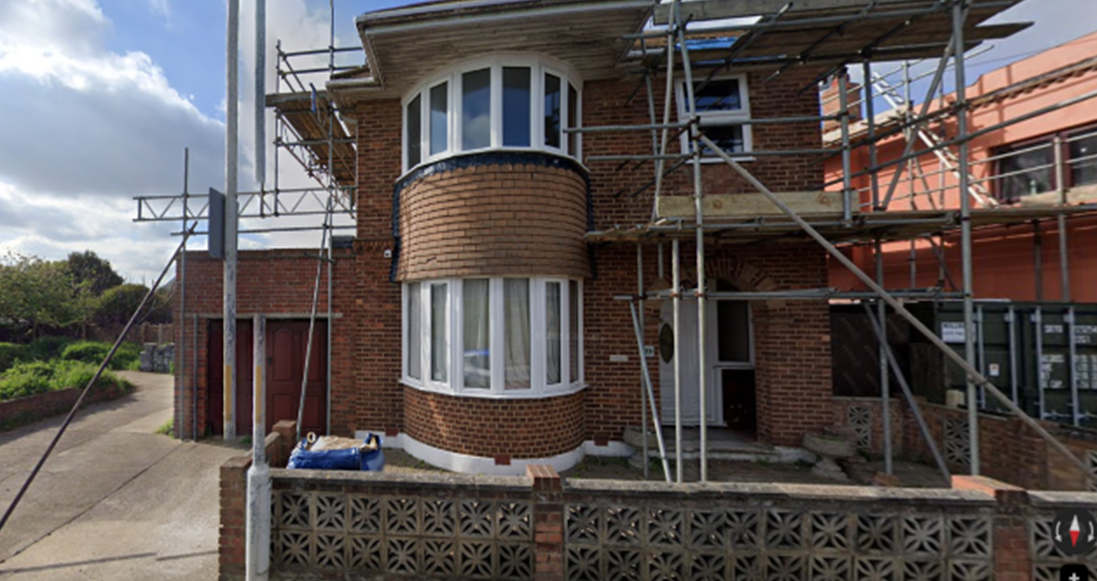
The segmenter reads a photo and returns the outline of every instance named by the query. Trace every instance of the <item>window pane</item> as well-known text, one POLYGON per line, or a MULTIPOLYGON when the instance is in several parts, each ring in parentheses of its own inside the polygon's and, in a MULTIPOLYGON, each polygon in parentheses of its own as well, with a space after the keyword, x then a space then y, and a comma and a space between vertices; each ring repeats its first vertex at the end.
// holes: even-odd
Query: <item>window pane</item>
POLYGON ((736 111, 743 110, 739 84, 737 79, 713 80, 702 89, 698 90, 702 83, 695 83, 695 101, 698 113, 725 111, 736 111))
POLYGON ((747 363, 750 359, 749 307, 747 301, 717 301, 718 359, 722 362, 732 362, 747 363))
POLYGON ((444 382, 448 379, 447 366, 447 323, 446 319, 447 289, 446 284, 434 284, 430 286, 431 302, 431 380, 444 382))
POLYGON ((554 75, 545 73, 544 100, 544 126, 545 144, 554 147, 560 147, 561 101, 561 79, 554 75))
POLYGON ((407 366, 409 378, 421 379, 421 341, 422 333, 421 310, 421 298, 420 283, 409 283, 408 288, 407 337, 407 366))
POLYGON ((578 286, 578 282, 574 281, 569 281, 569 295, 568 299, 569 313, 569 358, 570 362, 569 373, 570 382, 577 382, 579 378, 580 361, 579 354, 579 334, 580 321, 579 314, 580 310, 578 286))
POLYGON ((462 149, 467 150, 489 147, 491 142, 490 89, 490 69, 483 69, 462 74, 462 149))
POLYGON ((430 154, 433 155, 444 152, 448 147, 448 83, 443 83, 430 89, 430 154))
POLYGON ((1090 133, 1086 137, 1080 138, 1076 135, 1071 136, 1069 155, 1072 180, 1072 185, 1076 186, 1097 183, 1097 134, 1093 134, 1096 129, 1089 129, 1081 134, 1090 133))
POLYGON ((1015 200, 1023 196, 1050 191, 1053 183, 1052 174, 1053 153, 1050 147, 1042 147, 1037 149, 1018 153, 1001 158, 998 163, 998 179, 999 196, 1004 200, 1015 200))
POLYGON ((466 388, 490 388, 491 383, 490 370, 490 325, 489 316, 490 308, 489 279, 474 279, 463 281, 463 313, 464 384, 466 388))
POLYGON ((558 384, 561 380, 561 330, 562 326, 561 315, 561 284, 554 282, 547 282, 546 288, 546 371, 548 384, 558 384))
MULTIPOLYGON (((575 128, 579 127, 579 112, 578 93, 574 85, 568 84, 568 107, 569 107, 567 128, 575 128)), ((569 134, 565 137, 568 144, 568 153, 572 155, 578 155, 579 134, 569 134)))
POLYGON ((406 124, 407 132, 405 136, 405 141, 407 145, 407 150, 408 160, 407 164, 409 169, 414 166, 420 163, 422 158, 421 153, 422 149, 421 136, 421 97, 417 96, 407 105, 406 118, 407 122, 406 124))
POLYGON ((529 67, 503 67, 503 145, 508 146, 515 146, 526 147, 530 146, 531 106, 531 75, 529 67))
MULTIPOLYGON (((704 134, 718 145, 724 151, 730 153, 746 151, 743 129, 741 125, 734 126, 726 125, 722 126, 714 125, 704 125, 702 129, 704 134)), ((711 149, 707 145, 703 153, 706 155, 715 155, 711 149)))
POLYGON ((529 300, 529 279, 504 279, 505 369, 505 389, 528 389, 530 385, 530 323, 529 300))

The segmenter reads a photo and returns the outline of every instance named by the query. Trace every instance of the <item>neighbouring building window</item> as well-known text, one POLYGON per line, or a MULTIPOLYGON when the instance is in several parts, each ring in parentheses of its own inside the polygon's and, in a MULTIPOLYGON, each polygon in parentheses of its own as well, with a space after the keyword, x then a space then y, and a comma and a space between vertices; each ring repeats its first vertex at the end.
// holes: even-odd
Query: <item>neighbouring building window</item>
MULTIPOLYGON (((739 122, 750 120, 750 109, 746 78, 743 74, 710 80, 706 85, 700 81, 694 82, 694 100, 704 134, 728 153, 749 153, 752 149, 752 128, 739 122)), ((689 119, 688 97, 685 82, 678 84, 677 99, 680 120, 685 121, 689 119)), ((691 151, 688 133, 683 133, 681 140, 683 152, 691 151)), ((706 157, 715 158, 715 155, 706 149, 703 153, 706 157)))
POLYGON ((1060 178, 1064 188, 1068 188, 1097 183, 1097 126, 1061 132, 1036 139, 995 149, 992 156, 993 170, 990 179, 992 190, 1001 201, 1012 202, 1023 197, 1058 190, 1060 178), (1059 150, 1062 168, 1056 168, 1056 146, 1059 150))
POLYGON ((571 391, 582 387, 582 283, 577 280, 535 277, 531 278, 473 278, 413 282, 404 284, 404 383, 420 389, 482 397, 532 397, 571 391), (425 366, 429 371, 426 377, 420 372, 425 366))
POLYGON ((548 62, 552 59, 523 56, 502 56, 478 60, 453 67, 445 74, 434 76, 404 97, 404 170, 408 171, 420 164, 432 162, 449 155, 495 148, 537 149, 581 158, 581 139, 579 135, 566 133, 566 129, 579 127, 581 123, 581 80, 564 65, 548 62))

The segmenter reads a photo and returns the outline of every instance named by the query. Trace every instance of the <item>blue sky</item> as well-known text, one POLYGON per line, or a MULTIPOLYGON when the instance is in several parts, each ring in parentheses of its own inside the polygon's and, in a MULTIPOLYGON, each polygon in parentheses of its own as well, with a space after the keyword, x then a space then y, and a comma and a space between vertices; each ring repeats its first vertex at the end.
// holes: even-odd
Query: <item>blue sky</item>
MULTIPOLYGON (((179 225, 134 224, 136 195, 178 194, 181 190, 183 147, 191 148, 191 192, 224 184, 225 0, 0 0, 0 109, 5 112, 4 132, 0 135, 0 255, 15 252, 55 259, 89 248, 110 260, 125 277, 137 281, 154 277, 179 240, 169 233, 179 225)), ((1027 0, 998 19, 1002 21, 1035 20, 1037 25, 974 59, 969 78, 1082 35, 1097 29, 1097 2, 1072 0, 1027 0)), ((279 38, 287 50, 319 48, 327 45, 329 30, 329 0, 268 0, 268 56, 279 38)), ((250 165, 254 147, 251 130, 252 0, 240 0, 244 29, 241 34, 241 189, 253 188, 250 165)), ((411 3, 397 0, 334 0, 337 46, 359 46, 353 23, 356 14, 411 3)), ((242 249, 274 245, 317 246, 319 233, 274 236, 251 236, 241 242, 242 249)), ((304 185, 304 178, 283 167, 282 185, 304 185)))

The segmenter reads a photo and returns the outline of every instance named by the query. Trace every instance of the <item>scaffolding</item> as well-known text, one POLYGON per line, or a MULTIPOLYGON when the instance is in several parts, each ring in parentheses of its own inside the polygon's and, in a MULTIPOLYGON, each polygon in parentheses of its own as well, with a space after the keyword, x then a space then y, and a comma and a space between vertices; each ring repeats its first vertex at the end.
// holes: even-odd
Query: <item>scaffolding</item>
MULTIPOLYGON (((589 162, 618 162, 618 172, 651 162, 655 178, 632 196, 654 189, 650 222, 588 233, 589 242, 632 242, 637 248, 639 292, 615 297, 630 304, 636 340, 643 351, 643 301, 670 298, 673 305, 675 466, 677 482, 683 481, 681 397, 684 388, 679 356, 682 298, 693 297, 697 303, 700 481, 708 480, 705 304, 711 300, 806 300, 853 299, 862 301, 878 337, 886 472, 892 472, 889 371, 893 371, 922 433, 946 481, 948 471, 887 342, 886 319, 888 306, 967 374, 966 403, 971 472, 980 474, 977 392, 992 396, 1087 475, 1087 466, 976 369, 975 303, 973 289, 972 236, 975 229, 1058 220, 1062 245, 1066 245, 1064 222, 1068 216, 1097 213, 1095 205, 1071 205, 1061 186, 1056 203, 1042 207, 998 207, 985 181, 973 177, 969 143, 979 136, 1097 96, 1096 91, 971 132, 967 124, 972 101, 966 96, 965 56, 983 41, 1003 38, 1029 26, 1025 24, 984 25, 984 21, 1020 2, 957 0, 832 0, 801 5, 779 0, 758 0, 747 3, 675 0, 655 5, 651 28, 624 37, 633 42, 628 63, 641 78, 628 101, 647 89, 649 116, 647 124, 573 128, 569 133, 651 132, 651 154, 591 156, 589 162), (823 71, 803 91, 816 91, 821 81, 837 78, 837 113, 803 117, 724 120, 720 126, 813 125, 837 121, 833 148, 728 152, 705 132, 695 96, 724 71, 769 69, 768 82, 799 65, 823 71), (705 283, 706 243, 749 244, 794 236, 811 238, 872 292, 850 293, 828 288, 756 292, 716 292, 705 283), (962 273, 951 289, 884 289, 882 243, 927 238, 945 263, 935 236, 960 232, 962 273), (843 176, 821 188, 838 187, 838 203, 825 210, 797 206, 806 194, 773 192, 740 163, 743 155, 755 158, 783 156, 841 157, 843 176), (962 299, 965 334, 962 356, 906 309, 900 299, 947 297, 962 299), (716 212, 735 203, 739 195, 723 196, 706 191, 702 158, 717 157, 754 188, 764 207, 753 212, 716 212), (928 176, 917 164, 926 155, 936 156, 944 173, 954 176, 961 207, 945 208, 942 185, 910 196, 911 209, 890 209, 904 171, 928 186, 928 176), (672 244, 672 288, 658 291, 644 287, 642 243, 659 243, 661 267, 664 240, 672 244), (922 106, 916 108, 910 91, 912 59, 937 59, 922 106), (842 244, 868 244, 873 250, 875 277, 865 273, 836 246, 842 244), (696 287, 682 288, 680 243, 693 239, 696 253, 696 287), (664 190, 668 175, 691 167, 693 196, 668 196, 664 190), (903 154, 884 163, 878 159, 878 145, 888 138, 903 139, 903 154), (864 97, 851 103, 847 72, 850 66, 862 67, 864 97), (678 82, 684 86, 685 113, 679 122, 672 118, 670 101, 678 82), (929 124, 946 119, 955 122, 956 134, 947 140, 926 129, 929 124), (954 76, 955 93, 951 104, 936 98, 949 68, 954 76), (884 99, 898 111, 884 124, 878 124, 875 101, 884 99), (856 144, 853 137, 852 110, 864 103, 866 118, 856 144), (656 117, 654 81, 662 76, 665 83, 663 118, 656 117), (868 148, 868 167, 855 172, 851 153, 858 147, 868 148), (878 61, 908 61, 896 71, 877 75, 872 66, 878 61), (689 145, 683 154, 672 153, 667 145, 684 135, 689 145), (869 187, 855 190, 853 179, 867 176, 869 187), (880 171, 895 168, 889 183, 882 183, 880 171), (900 87, 887 80, 898 72, 904 77, 900 87), (930 209, 919 209, 918 194, 930 202, 930 209)), ((646 359, 641 356, 644 453, 647 457, 648 399, 655 398, 646 359)), ((651 401, 652 419, 666 480, 672 481, 657 409, 651 401)), ((1023 91, 1030 80, 1000 92, 1023 91)), ((989 94, 975 101, 1003 97, 989 94)))
MULTIPOLYGON (((274 135, 273 188, 266 188, 265 154, 255 156, 257 190, 222 194, 211 188, 208 194, 190 193, 189 149, 184 154, 183 190, 181 194, 136 196, 137 209, 135 223, 181 223, 181 229, 172 236, 211 235, 211 229, 195 230, 199 221, 215 226, 219 220, 276 220, 280 218, 321 219, 318 224, 233 228, 234 235, 291 233, 321 230, 321 243, 315 255, 317 265, 304 370, 307 379, 320 296, 320 284, 326 266, 327 282, 327 345, 332 345, 333 321, 333 254, 335 232, 356 230, 357 142, 353 124, 344 124, 338 105, 325 89, 317 89, 317 84, 365 69, 365 56, 361 47, 336 47, 334 2, 329 0, 329 44, 325 48, 296 51, 284 50, 280 39, 276 44, 275 92, 266 95, 263 79, 266 62, 263 35, 257 36, 256 85, 256 147, 265 147, 265 108, 274 110, 274 135), (282 159, 287 155, 315 185, 304 187, 282 187, 282 159), (336 64, 339 60, 361 56, 361 65, 336 64), (350 224, 336 224, 336 217, 348 218, 350 224), (228 208, 229 201, 235 201, 235 209, 228 208)), ((183 397, 189 380, 192 406, 191 435, 197 439, 198 365, 198 314, 191 314, 193 340, 190 366, 186 358, 186 248, 184 240, 180 262, 180 378, 179 411, 182 420, 183 397)), ((327 428, 330 432, 331 348, 327 349, 327 428)), ((264 8, 256 13, 258 31, 263 31, 264 8)), ((226 362, 233 347, 226 331, 226 362)), ((306 382, 303 378, 300 405, 303 409, 306 382)), ((226 413, 226 438, 230 417, 226 413)))

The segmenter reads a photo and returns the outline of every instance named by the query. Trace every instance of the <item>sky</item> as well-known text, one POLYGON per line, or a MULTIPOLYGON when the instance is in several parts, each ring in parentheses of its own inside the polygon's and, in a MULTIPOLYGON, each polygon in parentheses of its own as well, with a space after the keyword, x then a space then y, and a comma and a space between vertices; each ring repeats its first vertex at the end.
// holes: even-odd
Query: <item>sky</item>
MULTIPOLYGON (((224 185, 226 1, 222 0, 0 0, 0 227, 0 256, 12 252, 55 260, 87 248, 108 259, 127 280, 152 282, 180 240, 171 234, 180 224, 133 223, 137 207, 133 196, 182 193, 184 147, 190 150, 189 189, 193 194, 224 185)), ((275 43, 280 40, 286 51, 327 47, 333 9, 337 46, 359 46, 353 22, 358 13, 412 3, 399 0, 267 0, 267 62, 273 70, 275 43)), ((1027 0, 997 19, 1002 22, 1032 20, 1037 24, 971 60, 968 79, 1097 29, 1097 2, 1070 0, 1027 0)), ((253 173, 252 70, 255 62, 253 13, 255 0, 241 0, 240 190, 256 189, 253 173)), ((241 240, 241 249, 275 246, 318 247, 320 232, 249 236, 241 240)), ((279 177, 283 187, 306 185, 307 177, 284 159, 279 177)), ((283 220, 279 225, 317 224, 318 219, 283 220)), ((272 146, 268 145, 268 187, 272 177, 272 146)), ((273 136, 273 120, 268 111, 267 134, 273 136)), ((268 92, 273 90, 275 76, 268 71, 268 92)), ((267 222, 244 224, 244 228, 274 225, 267 222)), ((191 247, 204 248, 204 240, 198 236, 191 247)))

